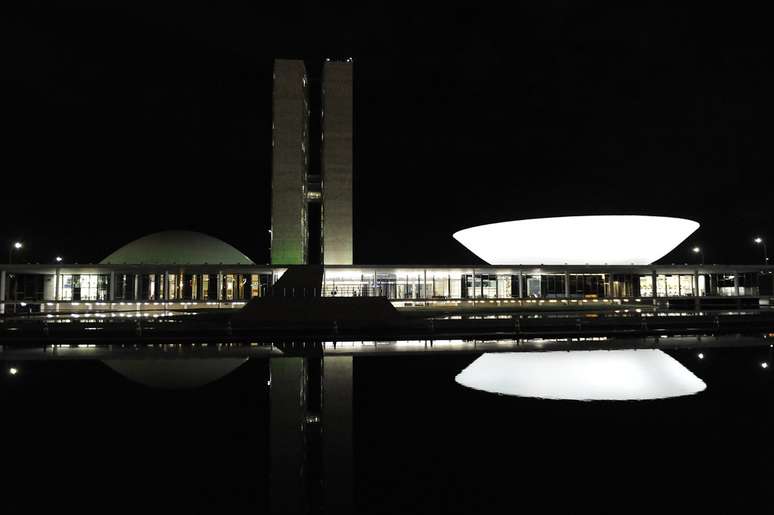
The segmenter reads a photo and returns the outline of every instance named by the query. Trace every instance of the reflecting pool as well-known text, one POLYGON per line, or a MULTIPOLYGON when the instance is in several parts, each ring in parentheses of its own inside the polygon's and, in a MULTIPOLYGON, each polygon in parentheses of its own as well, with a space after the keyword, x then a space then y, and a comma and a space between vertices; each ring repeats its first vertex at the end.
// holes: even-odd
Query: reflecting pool
MULTIPOLYGON (((597 370, 617 370, 629 378, 644 374, 646 382, 668 375, 671 387, 706 388, 697 394, 632 402, 553 400, 495 394, 461 385, 454 378, 489 365, 495 344, 472 350, 455 341, 442 351, 384 344, 378 352, 327 353, 318 346, 313 353, 301 353, 298 346, 241 356, 241 351, 168 350, 163 360, 153 352, 112 352, 86 348, 69 353, 0 354, 0 378, 3 512, 40 512, 295 513, 421 514, 440 513, 656 513, 668 510, 748 512, 765 500, 772 480, 772 372, 772 348, 762 340, 755 346, 697 346, 669 348, 666 338, 661 351, 637 349, 637 362, 618 362, 613 351, 602 351, 612 360, 597 370), (675 365, 686 368, 694 378, 675 372, 675 365), (656 367, 651 378, 637 367, 656 367)), ((524 352, 527 361, 554 354, 576 356, 567 352, 524 352)), ((513 349, 493 356, 508 361, 513 349)))

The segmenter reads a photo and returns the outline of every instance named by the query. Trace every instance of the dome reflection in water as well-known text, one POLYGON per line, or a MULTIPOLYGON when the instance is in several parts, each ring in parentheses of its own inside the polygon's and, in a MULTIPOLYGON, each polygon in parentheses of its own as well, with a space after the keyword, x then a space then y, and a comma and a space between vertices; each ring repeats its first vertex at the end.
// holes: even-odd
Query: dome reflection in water
POLYGON ((247 361, 247 358, 193 358, 191 359, 119 359, 103 361, 107 366, 130 380, 152 388, 173 389, 190 389, 200 387, 219 379, 232 372, 247 361))
POLYGON ((485 353, 455 377, 456 382, 467 387, 492 393, 536 398, 591 401, 598 400, 637 400, 660 399, 694 394, 704 390, 707 384, 673 358, 660 350, 646 349, 642 350, 612 350, 543 352, 485 353))

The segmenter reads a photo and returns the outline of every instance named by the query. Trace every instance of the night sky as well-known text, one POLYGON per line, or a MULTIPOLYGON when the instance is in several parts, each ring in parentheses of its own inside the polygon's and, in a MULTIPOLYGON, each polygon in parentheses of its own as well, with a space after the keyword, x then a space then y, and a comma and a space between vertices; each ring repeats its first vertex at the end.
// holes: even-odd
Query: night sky
POLYGON ((224 239, 258 262, 267 262, 270 195, 272 59, 276 57, 304 58, 312 78, 318 77, 324 57, 355 57, 355 262, 360 263, 481 263, 450 236, 454 231, 473 225, 531 217, 583 214, 644 214, 688 217, 699 221, 703 228, 661 262, 696 262, 689 247, 702 245, 707 263, 761 263, 762 250, 751 242, 757 233, 770 237, 774 254, 774 217, 771 206, 772 50, 769 22, 763 14, 729 4, 715 11, 688 6, 592 6, 567 2, 532 2, 512 10, 447 6, 439 10, 387 2, 354 9, 257 2, 165 4, 139 1, 114 8, 115 2, 68 2, 69 7, 32 6, 0 16, 2 164, 2 243, 21 237, 27 246, 19 261, 49 262, 59 253, 69 262, 96 262, 129 240, 164 229, 194 229, 224 239))

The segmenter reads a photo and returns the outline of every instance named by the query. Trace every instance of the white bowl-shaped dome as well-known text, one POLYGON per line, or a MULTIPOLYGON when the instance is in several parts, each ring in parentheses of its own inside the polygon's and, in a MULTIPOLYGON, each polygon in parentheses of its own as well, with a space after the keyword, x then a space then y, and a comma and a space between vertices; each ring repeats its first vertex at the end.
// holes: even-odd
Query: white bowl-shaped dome
POLYGON ((232 246, 216 238, 202 233, 191 231, 164 231, 148 235, 133 241, 117 250, 101 261, 102 264, 231 264, 252 265, 253 261, 232 246))
POLYGON ((660 399, 695 394, 707 388, 705 383, 672 357, 657 349, 614 350, 496 353, 485 353, 455 377, 456 382, 467 387, 492 393, 548 399, 583 400, 635 400, 660 399))
POLYGON ((510 265, 527 264, 531 265, 582 264, 635 265, 650 264, 667 254, 699 228, 699 223, 688 219, 654 216, 628 215, 591 215, 518 220, 472 227, 457 232, 452 236, 487 263, 495 265, 510 265))

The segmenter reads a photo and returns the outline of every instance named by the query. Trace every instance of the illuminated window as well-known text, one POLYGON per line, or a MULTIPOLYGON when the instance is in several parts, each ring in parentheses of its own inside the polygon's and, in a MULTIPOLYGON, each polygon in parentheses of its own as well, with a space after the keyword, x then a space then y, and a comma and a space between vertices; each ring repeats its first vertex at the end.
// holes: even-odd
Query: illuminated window
POLYGON ((80 290, 79 300, 98 300, 98 275, 86 275, 84 274, 79 276, 79 280, 73 288, 77 290, 78 284, 80 290))
POLYGON ((59 300, 73 300, 73 275, 60 275, 59 278, 60 283, 59 288, 60 295, 59 300))
POLYGON ((205 300, 209 298, 209 274, 203 274, 202 276, 201 297, 204 301, 205 300))
POLYGON ((177 281, 177 274, 168 274, 168 300, 172 300, 176 299, 177 295, 178 288, 177 281))
POLYGON ((640 282, 640 297, 653 297, 653 291, 652 276, 641 276, 639 280, 640 282))

